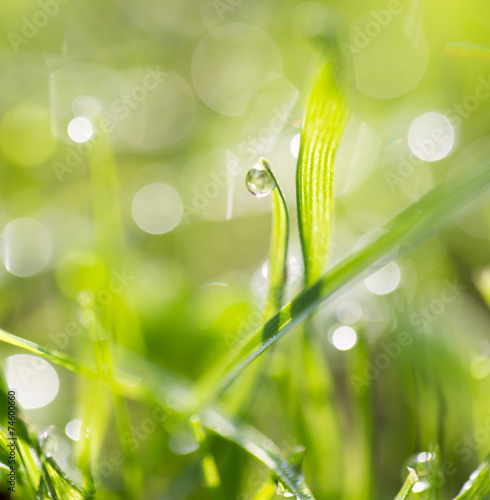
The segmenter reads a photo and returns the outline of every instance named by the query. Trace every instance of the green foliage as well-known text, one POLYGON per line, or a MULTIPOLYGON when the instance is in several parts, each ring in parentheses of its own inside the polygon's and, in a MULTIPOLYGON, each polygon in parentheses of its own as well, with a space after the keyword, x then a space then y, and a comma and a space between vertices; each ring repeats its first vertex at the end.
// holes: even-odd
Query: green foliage
MULTIPOLYGON (((392 473, 410 454, 430 449, 410 470, 395 500, 437 500, 452 497, 474 461, 473 453, 459 461, 468 422, 455 420, 471 406, 475 422, 484 420, 488 398, 489 352, 468 361, 460 346, 416 329, 412 315, 420 299, 419 317, 437 331, 453 333, 445 316, 453 302, 444 302, 444 312, 427 316, 429 296, 415 291, 441 281, 440 276, 463 276, 469 300, 482 317, 490 311, 489 256, 477 254, 466 260, 457 254, 462 238, 448 230, 468 206, 482 204, 490 186, 489 156, 456 158, 460 173, 433 170, 437 185, 393 216, 388 200, 385 218, 373 211, 372 220, 389 219, 364 245, 338 258, 334 266, 325 270, 332 247, 334 212, 342 225, 352 204, 362 215, 339 236, 347 249, 373 223, 366 207, 400 196, 380 186, 379 177, 352 198, 342 199, 334 211, 334 167, 348 117, 347 79, 337 44, 320 37, 324 46, 307 93, 296 174, 297 227, 287 208, 289 191, 278 184, 284 167, 260 157, 258 166, 270 181, 270 216, 240 214, 234 238, 246 233, 257 233, 246 248, 232 240, 230 270, 220 254, 229 242, 224 230, 237 222, 228 218, 234 199, 228 200, 226 221, 217 221, 212 195, 205 200, 203 211, 210 207, 210 220, 192 221, 195 207, 182 204, 187 225, 167 234, 143 236, 126 223, 131 211, 129 197, 152 160, 157 165, 158 179, 169 177, 185 191, 187 180, 177 169, 162 169, 160 154, 149 152, 141 163, 105 138, 99 143, 91 142, 82 162, 88 171, 80 191, 66 184, 66 204, 90 214, 90 234, 82 250, 53 264, 59 291, 49 273, 32 282, 33 298, 26 285, 16 284, 30 300, 20 315, 7 279, 0 312, 5 326, 0 336, 6 354, 27 351, 56 365, 67 382, 59 422, 78 416, 82 430, 68 460, 80 472, 78 485, 51 455, 36 420, 19 406, 16 422, 19 498, 83 499, 162 498, 166 500, 233 499, 273 500, 279 496, 308 500, 366 500, 391 498, 402 482, 392 473), (387 260, 401 260, 429 239, 447 250, 434 252, 432 268, 423 258, 418 277, 413 263, 407 272, 407 291, 372 300, 378 318, 357 320, 357 343, 343 358, 325 349, 324 341, 338 320, 324 308, 387 260), (66 349, 47 342, 39 327, 73 307, 81 333, 66 349), (267 290, 264 304, 251 304, 248 287, 241 284, 264 254, 268 254, 267 290), (288 278, 288 264, 297 228, 304 259, 304 287, 293 296, 288 278), (112 272, 130 263, 136 270, 125 290, 111 295, 102 308, 97 293, 109 290, 112 272), (118 457, 113 477, 101 477, 99 467, 108 457, 118 457), (405 327, 410 342, 403 351, 392 337, 405 327), (201 231, 210 247, 181 242, 201 231), (222 346, 225 333, 237 340, 228 350, 222 346), (454 465, 454 473, 444 475, 443 463, 454 465), (217 261, 218 272, 210 272, 207 263, 217 261), (386 368, 380 369, 378 360, 389 358, 386 368), (270 231, 269 247, 260 237, 270 231), (30 311, 36 303, 45 314, 30 311), (360 391, 351 378, 361 379, 360 391), (20 337, 6 330, 25 332, 20 337)), ((15 122, 37 117, 31 108, 0 123, 0 154, 17 169, 36 164, 37 155, 21 150, 21 128, 15 122)), ((212 137, 226 138, 223 129, 204 129, 191 139, 189 151, 172 144, 172 159, 179 165, 213 163, 192 152, 209 147, 212 137)), ((454 500, 490 499, 490 468, 486 459, 454 500)), ((281 87, 273 70, 260 85, 252 113, 278 116, 266 107, 281 87)), ((29 128, 39 151, 49 158, 58 139, 47 133, 46 118, 41 112, 40 129, 29 128)), ((27 182, 36 187, 50 185, 39 171, 10 173, 17 187, 27 182)), ((9 453, 5 414, 0 412, 0 471, 5 474, 9 453)), ((261 142, 275 126, 264 127, 250 142, 268 156, 270 146, 261 142)), ((323 31, 323 16, 298 17, 298 23, 323 31)), ((225 181, 218 174, 211 186, 229 189, 234 181, 229 171, 225 181)), ((0 405, 6 408, 8 386, 0 369, 0 405)), ((197 9, 175 2, 174 8, 191 17, 197 9)), ((188 26, 186 37, 201 29, 201 21, 188 26)), ((37 206, 30 191, 23 201, 37 206)), ((246 140, 238 148, 250 153, 250 145, 246 140)), ((485 446, 468 448, 484 456, 485 446)), ((211 100, 222 96, 217 88, 211 100)))

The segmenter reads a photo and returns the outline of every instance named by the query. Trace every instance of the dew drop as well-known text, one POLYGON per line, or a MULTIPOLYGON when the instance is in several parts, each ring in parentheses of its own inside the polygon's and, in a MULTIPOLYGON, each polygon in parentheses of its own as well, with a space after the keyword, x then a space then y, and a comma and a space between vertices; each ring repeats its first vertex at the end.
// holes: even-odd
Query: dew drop
POLYGON ((176 431, 169 436, 168 445, 172 452, 178 455, 186 455, 194 451, 199 447, 198 443, 192 434, 186 431, 176 431))
POLYGON ((274 182, 272 178, 267 169, 258 164, 249 170, 246 176, 246 186, 250 193, 259 198, 267 196, 271 193, 274 187, 274 182))
POLYGON ((294 497, 293 493, 290 492, 284 485, 280 480, 276 480, 275 486, 276 492, 277 495, 282 496, 287 498, 292 497, 294 497))
MULTIPOLYGON (((78 419, 75 419, 68 422, 65 427, 65 432, 68 437, 74 441, 79 441, 80 439, 82 427, 82 420, 78 419)), ((88 429, 87 427, 86 436, 88 436, 88 429)))
POLYGON ((52 428, 50 427, 40 435, 39 439, 41 447, 43 452, 46 457, 51 457, 56 451, 58 447, 58 443, 56 439, 50 434, 52 428))
POLYGON ((429 452, 422 452, 418 454, 416 460, 418 461, 416 462, 422 463, 427 462, 434 459, 435 457, 435 453, 429 452))
POLYGON ((429 482, 425 481, 418 481, 413 485, 412 490, 412 492, 417 493, 419 493, 428 489, 430 486, 429 482))

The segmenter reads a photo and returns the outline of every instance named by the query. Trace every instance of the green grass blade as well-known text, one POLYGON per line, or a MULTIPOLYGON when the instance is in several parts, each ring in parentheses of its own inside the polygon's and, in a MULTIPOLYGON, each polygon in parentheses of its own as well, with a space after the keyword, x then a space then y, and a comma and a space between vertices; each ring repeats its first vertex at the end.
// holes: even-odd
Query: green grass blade
POLYGON ((201 464, 204 483, 211 493, 211 498, 214 500, 223 500, 223 496, 220 488, 221 482, 217 466, 214 457, 211 452, 208 439, 205 431, 201 423, 199 416, 195 415, 190 420, 190 425, 194 435, 198 443, 201 457, 201 464))
POLYGON ((287 279, 286 272, 289 231, 289 216, 285 198, 275 175, 268 161, 261 157, 260 163, 268 172, 274 183, 274 188, 271 193, 272 201, 272 225, 268 266, 268 274, 269 288, 267 305, 265 312, 266 318, 278 311, 282 304, 285 286, 287 279))
MULTIPOLYGON (((247 174, 247 187, 252 194, 258 195, 254 188, 258 185, 262 187, 266 194, 271 188, 272 213, 271 232, 268 263, 268 292, 261 322, 268 319, 279 310, 282 305, 287 281, 287 257, 289 233, 289 216, 285 198, 278 181, 270 164, 265 158, 260 158, 258 162, 247 174), (252 182, 249 178, 250 174, 258 176, 252 182)), ((228 399, 229 410, 234 416, 243 415, 250 406, 251 401, 255 398, 264 374, 267 369, 267 361, 265 357, 262 362, 258 364, 240 379, 240 389, 234 392, 233 397, 228 399)))
POLYGON ((340 69, 340 58, 335 50, 330 50, 322 60, 310 92, 302 128, 296 180, 298 220, 305 267, 305 281, 307 286, 317 280, 323 272, 327 259, 332 215, 333 193, 334 163, 336 151, 347 120, 347 107, 340 69))
MULTIPOLYGON (((111 383, 115 425, 124 457, 123 470, 123 477, 128 495, 136 500, 143 491, 143 478, 138 457, 133 449, 122 436, 132 436, 132 429, 129 412, 124 399, 117 391, 115 385, 111 383)), ((91 341, 98 372, 100 377, 106 376, 110 381, 114 380, 115 369, 110 342, 103 338, 103 329, 99 321, 92 301, 86 300, 79 304, 87 319, 88 333, 91 341)), ((100 431, 94 432, 102 441, 107 429, 109 416, 109 412, 98 412, 97 419, 92 418, 89 428, 93 429, 97 426, 100 431)), ((86 405, 90 409, 92 397, 97 396, 105 387, 99 385, 89 392, 89 399, 86 405)), ((100 393, 99 397, 104 395, 100 393)))
POLYGON ((45 462, 43 462, 42 467, 45 484, 49 493, 49 498, 55 500, 60 500, 60 496, 58 494, 58 489, 60 489, 61 484, 56 485, 53 479, 50 474, 50 471, 47 466, 45 462))
POLYGON ((81 490, 64 472, 52 457, 48 457, 46 460, 46 466, 49 473, 59 485, 59 491, 64 492, 64 494, 70 496, 63 496, 63 498, 76 499, 82 499, 86 498, 81 490))
POLYGON ((0 329, 0 341, 16 347, 21 348, 33 353, 41 356, 47 360, 83 377, 100 382, 104 381, 110 384, 114 383, 118 390, 133 398, 139 395, 140 389, 138 385, 141 377, 119 372, 114 373, 114 378, 110 379, 109 377, 104 378, 92 367, 68 355, 56 350, 46 348, 38 344, 0 329))
POLYGON ((458 496, 453 500, 488 500, 490 497, 490 470, 488 458, 487 458, 476 471, 474 471, 458 496))
POLYGON ((287 332, 301 321, 332 294, 366 271, 377 261, 391 251, 398 248, 399 253, 403 253, 423 239, 433 235, 456 214, 488 190, 490 186, 490 169, 488 163, 480 166, 473 174, 469 172, 453 179, 445 185, 438 186, 391 220, 385 227, 383 236, 343 260, 311 286, 299 294, 261 327, 242 341, 216 365, 216 367, 202 378, 197 395, 201 403, 209 402, 223 392, 244 369, 287 332))
POLYGON ((276 495, 276 489, 274 484, 269 480, 256 492, 252 500, 272 500, 276 495))
MULTIPOLYGON (((17 469, 17 474, 21 473, 18 478, 22 480, 24 494, 29 491, 29 498, 35 498, 37 493, 37 498, 46 498, 74 500, 81 500, 85 498, 79 487, 67 477, 52 457, 48 457, 39 441, 35 430, 24 415, 19 407, 15 424, 16 446, 16 453, 18 457, 18 463, 22 466, 17 469)), ((2 374, 0 374, 0 393, 6 393, 7 388, 2 374)), ((6 445, 7 437, 0 427, 0 445, 6 445)))
POLYGON ((42 356, 47 360, 59 365, 70 371, 87 376, 97 377, 96 372, 78 362, 70 356, 55 350, 45 348, 35 343, 23 338, 19 337, 0 329, 0 341, 29 351, 42 356))
MULTIPOLYGON (((326 265, 331 237, 334 167, 336 151, 347 120, 347 105, 340 58, 335 39, 327 41, 327 49, 321 60, 310 91, 302 128, 296 176, 296 187, 299 231, 303 253, 306 286, 312 285, 320 276, 326 265)), ((319 496, 328 497, 338 491, 341 475, 339 455, 342 451, 332 399, 330 373, 318 345, 317 339, 308 338, 308 330, 305 325, 300 345, 296 346, 304 355, 298 359, 301 373, 306 373, 302 380, 291 384, 299 421, 303 422, 298 429, 309 452, 310 465, 314 465, 310 473, 314 478, 313 489, 319 496), (322 468, 323 460, 332 463, 326 472, 322 468)))
POLYGON ((280 480, 287 489, 299 500, 312 500, 313 496, 306 485, 302 476, 290 463, 281 457, 278 449, 271 441, 250 426, 239 428, 214 411, 206 411, 202 417, 203 424, 208 428, 225 439, 234 443, 245 450, 250 454, 269 468, 280 480))
POLYGON ((82 500, 85 498, 80 490, 69 480, 65 476, 54 460, 48 458, 43 462, 42 467, 44 474, 44 480, 50 495, 49 498, 63 500, 82 500))
POLYGON ((410 496, 412 489, 413 485, 417 482, 418 478, 417 474, 414 470, 409 468, 409 473, 400 491, 396 496, 394 500, 407 500, 410 496))

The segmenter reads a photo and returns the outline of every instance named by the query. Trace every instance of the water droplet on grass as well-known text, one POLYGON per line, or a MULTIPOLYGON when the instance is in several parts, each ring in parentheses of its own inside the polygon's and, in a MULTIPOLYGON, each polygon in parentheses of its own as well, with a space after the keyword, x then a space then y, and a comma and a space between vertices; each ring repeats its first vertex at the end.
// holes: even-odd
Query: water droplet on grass
POLYGON ((435 458, 435 454, 431 452, 422 452, 417 455, 417 462, 423 463, 434 459, 435 458))
POLYGON ((417 481, 412 488, 412 492, 417 493, 427 490, 430 486, 429 482, 425 481, 417 481))
POLYGON ((274 182, 272 178, 267 169, 258 164, 251 168, 248 172, 246 176, 246 186, 250 193, 259 198, 267 196, 271 193, 274 186, 274 182))
POLYGON ((276 482, 276 493, 277 495, 289 498, 290 497, 294 497, 293 493, 290 492, 279 479, 276 482))
MULTIPOLYGON (((82 428, 82 420, 78 419, 75 419, 68 422, 65 427, 65 432, 68 437, 74 441, 79 441, 80 439, 82 428)), ((86 435, 87 437, 88 435, 88 430, 87 428, 86 435)))
POLYGON ((186 431, 176 431, 170 435, 168 443, 170 448, 172 452, 178 455, 186 455, 196 450, 199 446, 196 440, 192 434, 186 431))
POLYGON ((39 441, 43 452, 46 457, 51 457, 56 451, 58 447, 58 443, 56 439, 50 434, 51 430, 51 427, 44 431, 39 438, 39 441))

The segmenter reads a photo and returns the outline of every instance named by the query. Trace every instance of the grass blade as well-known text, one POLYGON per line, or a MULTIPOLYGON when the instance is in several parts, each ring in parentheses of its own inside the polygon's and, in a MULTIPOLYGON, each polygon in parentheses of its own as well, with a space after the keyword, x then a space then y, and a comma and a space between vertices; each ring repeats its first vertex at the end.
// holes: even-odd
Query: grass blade
MULTIPOLYGON (((260 158, 257 164, 247 173, 246 182, 248 190, 256 196, 263 196, 270 192, 272 200, 272 212, 271 233, 268 263, 268 294, 263 312, 262 322, 268 319, 279 310, 282 304, 287 280, 287 257, 289 233, 289 216, 285 198, 278 181, 269 162, 264 158, 260 158)), ((233 400, 228 400, 233 416, 241 415, 246 411, 256 394, 267 368, 267 358, 261 363, 257 363, 240 381, 240 390, 235 391, 233 400)))
MULTIPOLYGON (((303 253, 306 287, 318 279, 325 268, 331 236, 334 166, 335 155, 347 120, 347 106, 343 83, 340 54, 337 50, 336 40, 331 39, 321 61, 310 91, 301 133, 300 147, 296 177, 296 187, 299 231, 303 253)), ((294 406, 298 414, 296 418, 301 424, 297 427, 308 450, 312 468, 311 475, 315 478, 311 488, 320 496, 329 497, 339 490, 341 474, 340 462, 341 446, 334 408, 330 370, 326 365, 318 339, 309 338, 307 324, 294 351, 298 350, 302 355, 292 352, 290 357, 295 359, 301 373, 306 374, 298 381, 291 380, 292 396, 295 401, 294 406), (325 462, 332 465, 326 469, 322 466, 325 462)))
POLYGON ((340 65, 340 58, 331 43, 331 47, 324 56, 310 92, 302 128, 296 180, 298 215, 298 220, 305 267, 305 280, 307 287, 319 278, 325 267, 328 251, 332 215, 334 164, 336 151, 347 120, 347 106, 342 84, 340 65))
POLYGON ((313 497, 306 484, 301 474, 297 472, 291 464, 281 457, 279 451, 274 444, 267 438, 251 427, 239 428, 214 411, 206 411, 202 418, 206 427, 222 437, 236 444, 268 467, 281 481, 288 490, 299 500, 313 500, 313 497))
POLYGON ((413 485, 417 482, 418 478, 416 473, 413 469, 409 468, 409 474, 406 479, 400 491, 396 496, 394 500, 407 500, 410 496, 412 489, 413 485))
POLYGON ((276 492, 275 485, 269 480, 257 491, 252 500, 271 500, 276 496, 276 492))
POLYGON ((268 272, 269 288, 268 299, 265 313, 266 319, 279 310, 282 304, 285 286, 287 279, 286 272, 289 231, 289 216, 284 195, 270 164, 264 158, 260 158, 260 163, 268 172, 274 183, 274 187, 271 194, 272 200, 272 225, 270 245, 268 265, 268 272))
POLYGON ((211 452, 208 440, 204 429, 201 424, 200 418, 195 414, 190 420, 190 425, 194 435, 199 445, 201 457, 201 462, 202 472, 205 484, 211 493, 211 498, 217 500, 222 500, 223 498, 220 486, 221 482, 217 466, 214 457, 211 452))
POLYGON ((463 487, 461 493, 453 500, 487 500, 490 496, 490 470, 488 457, 470 477, 463 487))

